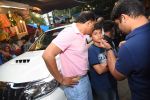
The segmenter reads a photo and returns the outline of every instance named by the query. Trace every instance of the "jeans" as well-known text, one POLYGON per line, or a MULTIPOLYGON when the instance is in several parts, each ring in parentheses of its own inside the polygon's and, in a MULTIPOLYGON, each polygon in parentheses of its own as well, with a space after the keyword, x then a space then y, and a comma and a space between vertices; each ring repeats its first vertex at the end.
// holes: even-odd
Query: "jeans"
POLYGON ((91 85, 90 84, 88 75, 85 75, 87 76, 83 77, 80 79, 78 84, 73 86, 74 87, 68 87, 64 86, 64 91, 67 98, 67 100, 93 100, 93 98, 91 89, 91 85))

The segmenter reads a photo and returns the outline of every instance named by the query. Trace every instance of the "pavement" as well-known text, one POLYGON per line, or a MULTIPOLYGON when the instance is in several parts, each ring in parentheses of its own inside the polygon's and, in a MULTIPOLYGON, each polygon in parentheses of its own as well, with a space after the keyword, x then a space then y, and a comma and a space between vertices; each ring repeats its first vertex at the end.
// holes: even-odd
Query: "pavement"
POLYGON ((128 80, 126 79, 122 81, 118 81, 118 92, 120 100, 131 100, 131 95, 130 90, 128 84, 128 80))
MULTIPOLYGON (((126 79, 122 81, 118 81, 118 90, 119 100, 131 100, 131 95, 130 90, 128 84, 128 80, 126 79)), ((94 100, 97 100, 95 95, 94 94, 95 94, 93 90, 93 93, 94 100)))

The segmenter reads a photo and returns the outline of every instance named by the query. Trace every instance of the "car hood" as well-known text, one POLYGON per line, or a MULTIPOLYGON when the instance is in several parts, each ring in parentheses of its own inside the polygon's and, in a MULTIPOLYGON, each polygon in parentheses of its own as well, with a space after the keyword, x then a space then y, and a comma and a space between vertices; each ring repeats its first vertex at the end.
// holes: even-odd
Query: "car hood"
MULTIPOLYGON (((50 78, 53 79, 53 77, 48 70, 44 61, 42 57, 42 55, 44 50, 41 50, 37 51, 33 51, 27 52, 11 60, 0 66, 0 81, 7 82, 11 82, 18 83, 34 81, 48 77, 50 74, 50 78)), ((60 64, 59 56, 56 57, 57 64, 59 67, 59 69, 61 65, 60 64)))

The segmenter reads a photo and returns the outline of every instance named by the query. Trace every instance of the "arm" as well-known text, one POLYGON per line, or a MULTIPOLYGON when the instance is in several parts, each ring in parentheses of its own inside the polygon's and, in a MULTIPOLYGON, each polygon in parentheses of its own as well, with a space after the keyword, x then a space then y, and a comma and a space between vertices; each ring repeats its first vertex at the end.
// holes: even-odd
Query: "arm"
MULTIPOLYGON (((125 76, 116 70, 115 66, 116 62, 116 58, 114 54, 113 49, 112 51, 111 49, 107 51, 107 62, 109 70, 116 80, 122 80, 126 78, 125 76)), ((112 47, 107 43, 107 42, 103 40, 102 43, 103 43, 105 47, 104 48, 108 49, 112 47)))
POLYGON ((119 47, 120 47, 125 44, 126 41, 122 41, 119 43, 119 47))
POLYGON ((63 77, 61 73, 59 71, 57 67, 57 66, 55 58, 61 51, 62 50, 55 45, 56 44, 51 43, 46 49, 44 53, 43 54, 43 58, 46 64, 48 69, 50 72, 58 82, 64 85, 68 85, 68 86, 72 85, 77 84, 78 80, 76 80, 76 77, 63 77))
POLYGON ((108 71, 108 68, 106 63, 102 63, 104 64, 99 64, 93 65, 93 67, 98 74, 102 74, 108 71))
POLYGON ((119 80, 124 80, 125 78, 126 77, 115 69, 116 59, 116 58, 113 51, 112 50, 108 50, 110 51, 107 51, 107 58, 108 62, 107 60, 108 64, 109 70, 111 73, 115 78, 115 79, 121 81, 119 80))
POLYGON ((50 72, 54 77, 57 81, 61 83, 62 81, 62 76, 58 70, 57 67, 55 57, 56 56, 62 51, 55 45, 54 44, 50 44, 46 49, 43 54, 43 58, 46 64, 48 69, 50 72))

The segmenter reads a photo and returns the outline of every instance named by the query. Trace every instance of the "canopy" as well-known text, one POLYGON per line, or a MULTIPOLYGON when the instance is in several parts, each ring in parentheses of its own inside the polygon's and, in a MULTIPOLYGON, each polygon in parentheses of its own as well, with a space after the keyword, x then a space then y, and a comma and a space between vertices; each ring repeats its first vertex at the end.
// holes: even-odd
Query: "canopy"
POLYGON ((69 8, 80 5, 81 4, 86 3, 81 1, 83 0, 6 0, 8 1, 12 1, 22 3, 27 4, 33 7, 37 7, 41 9, 42 11, 42 13, 46 13, 51 11, 54 10, 59 10, 69 8))

